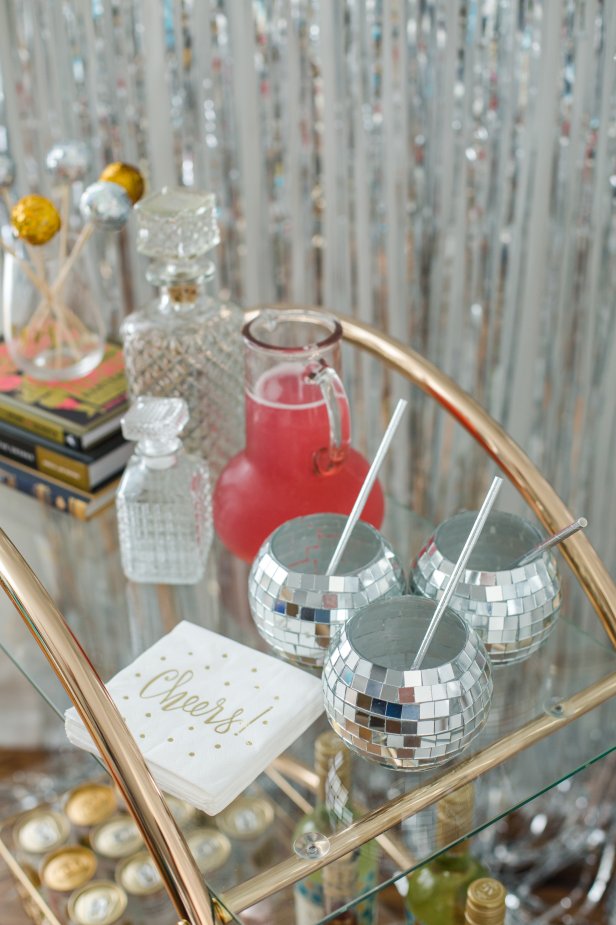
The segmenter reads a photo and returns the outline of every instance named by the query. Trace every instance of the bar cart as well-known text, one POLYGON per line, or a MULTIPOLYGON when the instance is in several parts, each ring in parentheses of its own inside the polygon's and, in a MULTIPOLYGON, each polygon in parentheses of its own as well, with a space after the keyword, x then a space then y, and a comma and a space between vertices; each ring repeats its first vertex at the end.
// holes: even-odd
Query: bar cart
MULTIPOLYGON (((436 852, 429 839, 416 839, 413 849, 407 837, 414 819, 424 818, 439 799, 473 780, 483 791, 473 830, 483 828, 615 749, 610 699, 616 692, 616 587, 586 536, 577 534, 561 548, 571 574, 561 620, 540 655, 516 669, 515 686, 508 675, 504 702, 521 698, 512 723, 495 717, 463 760, 419 776, 386 771, 357 760, 354 765, 362 817, 332 837, 327 855, 311 861, 293 854, 291 834, 295 818, 310 805, 317 777, 309 766, 314 737, 327 727, 323 717, 257 780, 251 791, 261 793, 274 807, 275 824, 270 836, 252 854, 240 845, 229 863, 205 883, 182 833, 102 683, 180 619, 189 619, 249 644, 263 647, 246 608, 246 569, 218 547, 212 554, 208 576, 192 589, 126 585, 119 566, 114 511, 110 508, 89 524, 81 523, 1 488, 0 582, 54 672, 48 673, 36 647, 26 644, 21 624, 7 619, 2 646, 60 715, 71 699, 97 744, 100 754, 158 869, 171 902, 168 920, 195 925, 251 921, 262 903, 266 922, 290 922, 288 895, 294 883, 372 839, 378 839, 384 860, 374 892, 386 894, 392 883, 436 852), (16 548, 22 549, 44 582, 40 583, 16 548), (588 631, 590 608, 597 614, 596 631, 588 631)), ((342 318, 344 338, 353 355, 373 357, 380 368, 392 370, 406 389, 415 386, 472 436, 483 454, 491 458, 548 533, 574 519, 560 498, 524 453, 479 404, 421 356, 369 326, 351 318, 342 318)), ((384 531, 394 535, 407 564, 430 533, 431 523, 390 498, 384 531)), ((2 827, 0 851, 43 918, 58 921, 12 855, 2 827)), ((103 773, 92 764, 92 776, 103 773)))

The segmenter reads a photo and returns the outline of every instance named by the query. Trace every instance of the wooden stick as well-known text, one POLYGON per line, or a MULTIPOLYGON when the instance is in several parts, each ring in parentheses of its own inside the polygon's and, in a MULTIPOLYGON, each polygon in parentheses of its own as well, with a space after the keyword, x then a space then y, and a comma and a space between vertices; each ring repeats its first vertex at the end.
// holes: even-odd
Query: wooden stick
MULTIPOLYGON (((0 247, 14 259, 41 295, 42 299, 28 325, 35 330, 41 326, 45 311, 50 309, 57 315, 58 311, 63 312, 68 316, 70 315, 83 332, 87 332, 87 328, 79 318, 66 306, 56 303, 51 290, 44 277, 40 276, 32 267, 29 262, 20 257, 15 250, 0 239, 0 247)), ((44 267, 36 251, 30 251, 35 255, 34 260, 44 271, 44 267)), ((74 351, 77 348, 73 346, 74 351)))
POLYGON ((28 277, 44 298, 45 298, 46 288, 45 282, 39 278, 28 262, 19 256, 13 248, 0 239, 0 247, 8 254, 12 257, 28 277))
POLYGON ((35 267, 36 274, 40 280, 44 292, 48 292, 48 286, 46 276, 45 266, 42 254, 38 247, 25 242, 25 247, 30 259, 31 264, 35 267))
MULTIPOLYGON (((44 297, 43 305, 48 306, 54 316, 56 321, 60 346, 65 342, 76 360, 79 355, 79 351, 74 337, 68 326, 69 309, 57 300, 56 295, 49 286, 47 282, 43 256, 39 248, 26 243, 26 248, 34 265, 37 270, 37 274, 43 285, 44 297)), ((37 328, 33 324, 40 307, 38 306, 28 325, 31 335, 37 328)), ((83 327, 82 322, 70 311, 71 316, 83 327)))
MULTIPOLYGON (((79 256, 95 229, 94 223, 87 223, 82 229, 68 257, 60 267, 58 275, 49 288, 46 298, 50 303, 53 312, 55 312, 57 298, 79 256)), ((65 319, 70 315, 82 333, 88 333, 88 329, 78 317, 66 306, 59 304, 57 308, 61 307, 65 319)), ((68 337, 72 340, 73 351, 77 352, 74 341, 69 331, 65 329, 68 337)), ((44 306, 43 302, 37 309, 32 321, 36 319, 39 312, 44 306)))
POLYGON ((13 202, 8 189, 3 187, 0 192, 8 214, 9 220, 10 222, 13 206, 13 202))
POLYGON ((87 327, 75 313, 58 300, 58 295, 71 269, 94 229, 94 225, 85 225, 69 256, 62 265, 58 276, 51 286, 47 283, 42 256, 36 247, 25 244, 37 272, 28 261, 21 258, 15 250, 0 239, 0 247, 13 258, 41 295, 41 300, 28 324, 31 333, 35 333, 44 323, 47 314, 50 310, 56 321, 61 340, 65 340, 75 358, 80 354, 74 337, 69 327, 72 322, 83 335, 89 333, 87 327))
POLYGON ((51 286, 51 291, 54 295, 60 291, 69 274, 85 245, 95 230, 95 225, 92 223, 87 223, 82 229, 68 257, 60 269, 57 277, 51 286))
POLYGON ((67 256, 68 233, 71 189, 69 184, 62 184, 60 195, 60 214, 61 220, 59 244, 59 267, 61 268, 67 256))

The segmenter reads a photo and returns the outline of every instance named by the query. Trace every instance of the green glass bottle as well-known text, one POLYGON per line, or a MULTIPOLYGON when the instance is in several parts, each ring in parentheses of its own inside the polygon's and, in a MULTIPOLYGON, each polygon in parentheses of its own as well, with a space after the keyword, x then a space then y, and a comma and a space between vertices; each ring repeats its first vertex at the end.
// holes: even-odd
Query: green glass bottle
POLYGON ((465 911, 464 925, 504 925, 506 913, 506 890, 500 882, 491 878, 481 878, 473 882, 468 888, 465 911))
MULTIPOLYGON (((489 871, 471 855, 469 841, 465 840, 424 865, 409 876, 409 884, 406 899, 406 925, 464 925, 466 896, 469 885, 479 878, 485 878, 489 871)), ((437 845, 446 846, 472 828, 474 801, 474 788, 470 783, 442 799, 437 806, 437 845)))
MULTIPOLYGON (((351 855, 332 863, 296 884, 294 891, 296 925, 316 925, 323 917, 376 885, 379 859, 378 848, 375 842, 369 842, 351 855)), ((304 833, 317 832, 327 836, 351 823, 357 817, 350 801, 351 754, 334 732, 320 734, 315 743, 315 768, 318 778, 315 808, 301 819, 294 833, 294 840, 304 833)), ((372 897, 334 920, 341 925, 374 925, 376 918, 376 899, 372 897)))
MULTIPOLYGON (((356 895, 358 859, 355 855, 348 855, 322 868, 324 914, 330 914, 340 909, 356 895)), ((329 920, 328 925, 359 925, 360 921, 358 907, 353 907, 339 912, 334 919, 329 920)), ((373 920, 371 911, 371 922, 373 920)))

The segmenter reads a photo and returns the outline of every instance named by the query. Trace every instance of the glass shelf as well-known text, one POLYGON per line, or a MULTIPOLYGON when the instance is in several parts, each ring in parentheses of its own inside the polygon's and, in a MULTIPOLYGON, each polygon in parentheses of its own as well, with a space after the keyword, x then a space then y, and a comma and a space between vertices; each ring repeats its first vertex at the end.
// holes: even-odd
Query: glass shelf
MULTIPOLYGON (((146 586, 127 583, 120 568, 114 510, 110 508, 89 524, 76 521, 6 488, 0 487, 2 526, 47 587, 103 679, 107 679, 184 618, 265 651, 250 615, 246 597, 247 566, 216 546, 205 579, 195 587, 146 586)), ((563 614, 550 638, 540 651, 522 664, 496 670, 493 708, 486 728, 470 750, 476 753, 537 717, 551 716, 555 722, 555 732, 483 774, 477 782, 474 831, 481 830, 615 749, 614 710, 609 701, 570 722, 559 711, 560 702, 615 672, 616 655, 607 642, 577 628, 581 609, 591 606, 580 599, 573 581, 565 581, 563 614)), ((316 736, 328 727, 323 715, 285 754, 269 774, 262 774, 247 792, 267 801, 273 809, 273 825, 253 842, 233 842, 230 859, 207 879, 211 888, 237 910, 241 884, 254 877, 265 879, 275 866, 292 858, 293 831, 306 806, 314 801, 313 749, 316 736)), ((395 908, 395 879, 438 852, 434 837, 434 808, 430 806, 393 827, 381 848, 381 862, 377 890, 382 892, 383 923, 388 922, 387 902, 395 908)), ((0 611, 3 629, 0 641, 5 651, 60 715, 69 704, 65 693, 6 597, 0 597, 0 611)), ((447 774, 451 767, 416 774, 390 771, 353 757, 353 795, 358 806, 372 813, 384 804, 407 796, 447 774)), ((431 524, 389 499, 384 532, 406 565, 430 533, 431 524)), ((293 889, 287 886, 245 913, 237 912, 234 922, 288 923, 293 889)), ((57 746, 64 739, 61 725, 43 722, 55 730, 43 739, 57 746)), ((200 813, 191 824, 213 824, 200 813)), ((92 759, 91 776, 100 776, 101 770, 92 759)))

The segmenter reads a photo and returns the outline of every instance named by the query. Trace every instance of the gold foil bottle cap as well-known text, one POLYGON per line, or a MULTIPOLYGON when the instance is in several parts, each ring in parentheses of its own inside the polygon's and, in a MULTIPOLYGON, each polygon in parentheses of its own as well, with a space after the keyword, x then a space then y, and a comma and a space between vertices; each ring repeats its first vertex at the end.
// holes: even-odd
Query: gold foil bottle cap
POLYGON ((258 796, 240 796, 216 817, 217 825, 222 832, 231 838, 243 841, 249 841, 260 837, 272 824, 274 820, 274 806, 268 799, 258 796))
POLYGON ((506 890, 500 882, 491 878, 482 878, 472 882, 468 889, 465 912, 465 925, 504 925, 506 910, 506 890))
POLYGON ((17 821, 14 831, 14 838, 19 847, 24 851, 36 854, 44 854, 62 845, 68 838, 70 831, 70 824, 68 819, 62 814, 49 809, 35 809, 25 814, 17 821))
POLYGON ((49 889, 60 892, 71 892, 87 883, 94 876, 97 866, 97 860, 94 852, 85 846, 77 845, 69 845, 55 850, 44 858, 41 870, 41 881, 49 889))
POLYGON ((469 783, 441 799, 437 805, 436 814, 436 834, 438 847, 445 847, 468 834, 473 825, 474 799, 474 783, 469 783))
POLYGON ((143 896, 152 895, 164 889, 161 877, 148 852, 143 851, 117 864, 115 878, 128 895, 143 896))
POLYGON ((200 871, 204 875, 210 874, 222 867, 230 856, 232 848, 228 837, 216 829, 209 827, 201 827, 188 836, 187 843, 200 871))
POLYGON ((127 815, 120 814, 111 818, 94 829, 90 834, 90 844, 95 851, 104 857, 114 859, 124 858, 136 852, 143 845, 143 840, 137 827, 132 818, 127 815))
POLYGON ((168 794, 164 794, 167 805, 173 816, 176 822, 180 828, 187 826, 197 816, 197 810, 192 804, 168 794))
POLYGON ((122 887, 110 881, 98 880, 91 883, 74 892, 71 896, 68 903, 68 912, 70 920, 75 925, 113 925, 121 919, 128 903, 128 897, 122 887))
POLYGON ((319 803, 324 803, 326 799, 326 788, 330 772, 334 772, 342 787, 349 791, 351 780, 351 756, 341 739, 333 732, 329 731, 319 735, 315 742, 315 768, 318 778, 317 798, 319 803))
POLYGON ((90 782, 81 785, 73 789, 67 796, 65 807, 65 813, 73 824, 77 826, 89 826, 98 825, 117 811, 117 804, 113 788, 108 785, 90 782))

